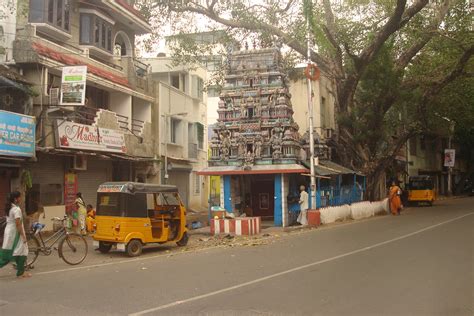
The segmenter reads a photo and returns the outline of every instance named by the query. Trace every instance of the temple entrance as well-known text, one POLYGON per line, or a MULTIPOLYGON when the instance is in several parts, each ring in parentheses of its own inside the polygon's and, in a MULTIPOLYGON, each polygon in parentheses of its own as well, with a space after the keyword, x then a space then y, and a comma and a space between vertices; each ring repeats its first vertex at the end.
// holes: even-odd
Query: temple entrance
POLYGON ((274 175, 253 175, 251 181, 251 203, 253 212, 253 216, 261 216, 263 220, 268 220, 273 219, 274 215, 274 175))

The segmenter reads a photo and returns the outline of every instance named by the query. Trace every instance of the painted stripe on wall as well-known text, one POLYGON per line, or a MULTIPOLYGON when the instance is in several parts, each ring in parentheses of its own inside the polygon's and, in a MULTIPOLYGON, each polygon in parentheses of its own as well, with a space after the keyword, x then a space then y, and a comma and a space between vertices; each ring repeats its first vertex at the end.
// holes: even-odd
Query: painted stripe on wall
POLYGON ((231 176, 224 176, 224 208, 225 208, 227 212, 232 212, 231 189, 231 176))
POLYGON ((242 235, 242 221, 240 220, 236 220, 236 225, 235 229, 236 235, 242 235))

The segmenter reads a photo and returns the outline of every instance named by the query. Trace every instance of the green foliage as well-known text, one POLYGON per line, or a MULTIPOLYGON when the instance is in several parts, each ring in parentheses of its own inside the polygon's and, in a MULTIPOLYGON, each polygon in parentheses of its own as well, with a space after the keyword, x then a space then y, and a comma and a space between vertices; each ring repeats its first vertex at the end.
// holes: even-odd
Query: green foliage
MULTIPOLYGON (((173 1, 158 1, 162 10, 168 14, 199 14, 210 22, 211 28, 223 25, 231 40, 242 43, 250 39, 270 43, 278 39, 287 45, 283 50, 288 57, 289 65, 306 60, 307 17, 313 42, 313 61, 325 64, 327 74, 335 83, 338 112, 337 116, 342 144, 339 148, 347 163, 356 167, 369 168, 365 171, 371 174, 390 161, 397 150, 397 139, 403 140, 403 136, 415 133, 445 136, 450 132, 439 116, 444 116, 455 121, 456 139, 467 146, 472 143, 474 121, 473 66, 472 53, 465 55, 474 44, 474 37, 472 33, 472 9, 468 0, 431 1, 416 11, 407 9, 419 2, 407 1, 400 21, 388 25, 388 21, 397 21, 395 10, 399 2, 395 0, 299 1, 267 0, 256 3, 240 0, 227 0, 202 2, 177 0, 173 1), (460 64, 460 60, 467 56, 468 61, 460 64), (211 8, 206 7, 211 3, 216 4, 211 8)), ((176 52, 182 59, 191 54, 196 56, 206 52, 194 46, 184 43, 176 52)))

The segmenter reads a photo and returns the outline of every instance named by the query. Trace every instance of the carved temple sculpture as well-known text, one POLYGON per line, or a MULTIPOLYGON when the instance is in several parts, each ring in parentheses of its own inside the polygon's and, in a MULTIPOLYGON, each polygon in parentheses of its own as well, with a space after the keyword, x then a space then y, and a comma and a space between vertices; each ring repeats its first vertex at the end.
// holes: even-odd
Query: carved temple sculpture
POLYGON ((301 143, 298 131, 299 127, 293 120, 293 112, 289 90, 287 84, 287 77, 282 66, 280 53, 278 48, 270 48, 267 49, 239 51, 229 53, 225 81, 218 105, 218 122, 215 126, 213 136, 210 141, 211 155, 209 162, 209 166, 241 166, 245 169, 250 169, 254 165, 295 163, 300 160, 301 143))

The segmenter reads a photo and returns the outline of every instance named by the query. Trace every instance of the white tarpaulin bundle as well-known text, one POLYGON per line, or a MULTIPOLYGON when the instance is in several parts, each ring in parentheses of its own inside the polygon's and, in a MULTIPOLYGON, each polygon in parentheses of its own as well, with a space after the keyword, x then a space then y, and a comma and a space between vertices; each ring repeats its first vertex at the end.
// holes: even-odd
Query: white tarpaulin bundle
POLYGON ((324 224, 332 223, 339 220, 340 221, 344 220, 348 218, 356 219, 360 219, 370 217, 383 212, 388 212, 388 199, 383 199, 385 200, 372 202, 366 201, 355 203, 351 205, 346 205, 323 208, 320 209, 321 219, 321 223, 324 224))
POLYGON ((337 206, 324 208, 320 209, 321 221, 322 224, 331 223, 340 220, 345 220, 346 218, 350 218, 351 213, 351 209, 349 205, 344 205, 340 206, 337 206))

